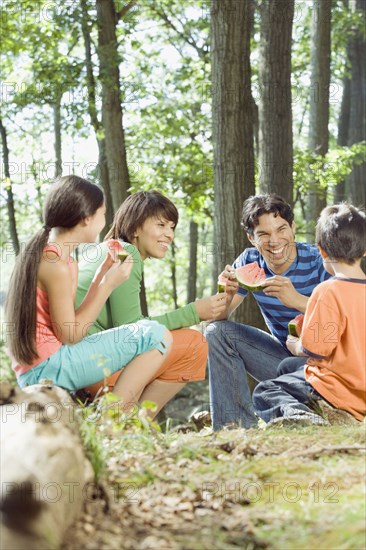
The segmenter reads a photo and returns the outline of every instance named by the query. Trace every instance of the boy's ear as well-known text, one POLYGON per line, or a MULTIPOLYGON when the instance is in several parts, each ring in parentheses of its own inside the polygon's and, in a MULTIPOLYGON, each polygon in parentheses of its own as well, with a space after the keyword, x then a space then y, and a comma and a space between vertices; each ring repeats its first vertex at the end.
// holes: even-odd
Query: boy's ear
POLYGON ((293 220, 291 227, 292 230, 295 237, 296 228, 296 224, 293 220))
POLYGON ((326 260, 328 257, 327 253, 323 250, 321 246, 318 245, 318 248, 321 256, 323 260, 326 260))

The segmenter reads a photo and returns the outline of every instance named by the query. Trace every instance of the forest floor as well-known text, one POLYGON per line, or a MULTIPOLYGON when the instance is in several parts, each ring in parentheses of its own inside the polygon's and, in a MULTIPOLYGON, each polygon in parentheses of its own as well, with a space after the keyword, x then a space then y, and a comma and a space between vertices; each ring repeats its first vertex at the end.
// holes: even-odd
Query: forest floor
POLYGON ((141 416, 119 425, 112 416, 94 424, 86 438, 99 479, 100 495, 90 495, 86 502, 84 514, 69 531, 62 550, 148 550, 194 550, 283 549, 360 550, 366 548, 365 521, 366 423, 336 424, 329 426, 274 426, 248 430, 236 429, 214 433, 208 428, 183 432, 176 429, 163 433, 151 426, 141 416))

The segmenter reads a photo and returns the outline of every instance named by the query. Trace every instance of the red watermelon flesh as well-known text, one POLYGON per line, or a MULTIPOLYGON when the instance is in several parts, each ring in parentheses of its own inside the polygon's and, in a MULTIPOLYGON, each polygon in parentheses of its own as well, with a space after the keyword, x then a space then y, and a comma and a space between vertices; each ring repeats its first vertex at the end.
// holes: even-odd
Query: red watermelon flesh
POLYGON ((304 314, 299 314, 293 319, 288 323, 288 331, 290 335, 296 337, 300 337, 304 319, 304 314))
POLYGON ((264 281, 265 281, 266 277, 264 269, 259 267, 258 263, 256 261, 236 269, 235 272, 237 281, 240 286, 244 288, 253 292, 257 291, 262 290, 264 281))
POLYGON ((114 259, 117 257, 120 261, 122 263, 124 262, 128 255, 128 253, 117 239, 111 239, 106 242, 109 251, 114 259))

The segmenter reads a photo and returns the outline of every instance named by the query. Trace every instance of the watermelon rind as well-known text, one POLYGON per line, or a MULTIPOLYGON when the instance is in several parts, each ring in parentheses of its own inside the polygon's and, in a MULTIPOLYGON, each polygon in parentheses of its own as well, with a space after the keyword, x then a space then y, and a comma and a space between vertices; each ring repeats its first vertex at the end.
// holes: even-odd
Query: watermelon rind
POLYGON ((304 318, 304 314, 298 314, 297 316, 288 323, 288 331, 289 335, 296 337, 300 337, 301 332, 304 318))
POLYGON ((260 291, 263 290, 266 279, 264 272, 264 270, 259 268, 258 263, 255 261, 235 270, 236 279, 240 287, 241 287, 252 292, 260 291), (241 273, 237 274, 239 270, 241 273), (241 272, 245 271, 245 273, 241 272))
POLYGON ((119 253, 118 252, 117 257, 120 261, 122 264, 125 261, 128 255, 128 252, 122 252, 124 253, 119 253))
POLYGON ((218 293, 222 293, 226 291, 226 284, 224 283, 219 282, 217 285, 217 291, 218 293))
POLYGON ((288 331, 289 335, 294 337, 298 337, 297 329, 297 325, 293 323, 289 323, 288 326, 288 331))
POLYGON ((242 280, 236 275, 236 279, 240 287, 241 287, 252 292, 263 290, 264 286, 265 285, 258 284, 260 285, 251 285, 246 282, 242 280))

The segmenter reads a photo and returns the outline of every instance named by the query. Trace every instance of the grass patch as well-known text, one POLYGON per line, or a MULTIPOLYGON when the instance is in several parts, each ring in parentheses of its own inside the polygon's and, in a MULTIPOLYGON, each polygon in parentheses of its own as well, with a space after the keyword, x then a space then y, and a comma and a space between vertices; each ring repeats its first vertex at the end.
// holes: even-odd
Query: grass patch
MULTIPOLYGON (((366 467, 364 446, 366 437, 365 423, 353 426, 303 427, 299 428, 285 427, 262 430, 225 430, 215 434, 207 432, 169 433, 163 434, 151 426, 140 431, 132 427, 104 434, 106 457, 104 480, 113 490, 118 517, 127 523, 129 534, 120 548, 152 547, 182 550, 223 550, 268 548, 279 549, 340 549, 353 550, 365 548, 365 481, 366 467)), ((106 548, 102 534, 96 541, 96 548, 106 548)))

